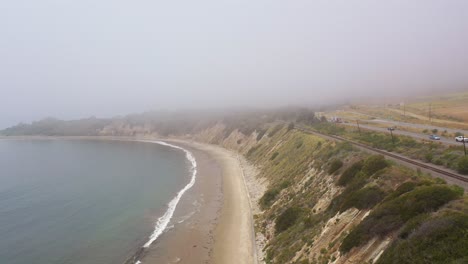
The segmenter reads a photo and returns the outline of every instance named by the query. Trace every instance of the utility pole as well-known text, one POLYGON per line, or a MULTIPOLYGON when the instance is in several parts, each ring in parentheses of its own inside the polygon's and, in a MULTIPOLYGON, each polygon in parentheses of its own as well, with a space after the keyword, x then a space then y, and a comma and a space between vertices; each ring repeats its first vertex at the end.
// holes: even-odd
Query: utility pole
POLYGON ((403 103, 404 117, 404 121, 406 121, 406 106, 404 102, 403 103))
POLYGON ((432 113, 432 105, 433 104, 429 103, 429 111, 428 115, 429 119, 429 122, 432 123, 432 115, 431 117, 432 113))
POLYGON ((361 136, 361 132, 359 124, 359 120, 356 120, 357 125, 359 133, 360 137, 361 136))
POLYGON ((392 131, 392 130, 390 130, 392 141, 394 147, 395 145, 394 137, 392 131))
POLYGON ((464 133, 462 137, 463 137, 464 154, 466 158, 467 153, 466 150, 466 145, 464 133))

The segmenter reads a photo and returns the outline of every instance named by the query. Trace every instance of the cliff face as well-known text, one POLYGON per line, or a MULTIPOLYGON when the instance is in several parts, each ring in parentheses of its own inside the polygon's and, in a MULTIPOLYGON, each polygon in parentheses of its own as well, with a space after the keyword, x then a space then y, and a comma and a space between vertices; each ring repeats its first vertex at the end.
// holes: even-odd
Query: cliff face
POLYGON ((468 228, 468 205, 462 189, 447 185, 415 171, 389 162, 380 156, 372 156, 355 149, 351 145, 332 142, 319 137, 300 132, 285 124, 272 123, 258 128, 248 136, 235 129, 227 135, 223 124, 218 124, 190 137, 200 141, 216 144, 232 149, 244 155, 258 170, 256 182, 266 186, 264 193, 253 197, 259 208, 255 215, 258 249, 263 262, 270 263, 411 263, 429 259, 431 263, 444 263, 448 260, 463 261, 467 258, 464 248, 467 243, 466 230, 457 236, 457 228, 468 228), (434 222, 453 223, 446 226, 430 224, 434 222), (441 232, 451 234, 450 239, 440 237, 441 232), (395 250, 404 255, 396 262, 395 250), (446 249, 448 245, 455 248, 443 253, 439 247, 446 249), (412 237, 422 235, 422 244, 412 237), (421 229, 430 230, 423 235, 421 229))

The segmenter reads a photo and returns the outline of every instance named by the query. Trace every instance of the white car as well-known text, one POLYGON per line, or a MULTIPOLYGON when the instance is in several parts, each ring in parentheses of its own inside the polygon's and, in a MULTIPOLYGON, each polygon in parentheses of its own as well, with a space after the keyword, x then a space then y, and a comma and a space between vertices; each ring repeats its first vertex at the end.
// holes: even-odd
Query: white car
POLYGON ((464 142, 462 141, 468 142, 468 138, 466 137, 461 136, 457 136, 456 138, 455 136, 455 140, 458 142, 464 142))

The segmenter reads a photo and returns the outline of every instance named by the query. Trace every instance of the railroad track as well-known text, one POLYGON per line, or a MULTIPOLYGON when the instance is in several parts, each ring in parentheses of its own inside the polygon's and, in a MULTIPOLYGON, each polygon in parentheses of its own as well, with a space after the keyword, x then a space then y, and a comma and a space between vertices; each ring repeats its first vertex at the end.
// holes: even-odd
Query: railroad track
POLYGON ((314 130, 298 126, 295 127, 295 128, 306 133, 313 134, 334 139, 340 141, 344 141, 368 150, 399 160, 409 163, 414 165, 446 176, 452 178, 468 183, 468 178, 436 167, 420 162, 398 155, 382 150, 370 147, 370 146, 354 141, 334 135, 329 135, 323 134, 314 130))

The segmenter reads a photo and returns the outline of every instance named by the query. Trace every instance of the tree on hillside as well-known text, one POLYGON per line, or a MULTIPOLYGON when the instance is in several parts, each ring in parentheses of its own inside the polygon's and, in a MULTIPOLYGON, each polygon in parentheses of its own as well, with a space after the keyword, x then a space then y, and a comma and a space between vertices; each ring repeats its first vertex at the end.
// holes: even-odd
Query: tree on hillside
POLYGON ((315 115, 315 113, 313 110, 307 109, 302 109, 298 112, 296 120, 299 123, 303 123, 308 125, 316 123, 319 121, 315 115))

